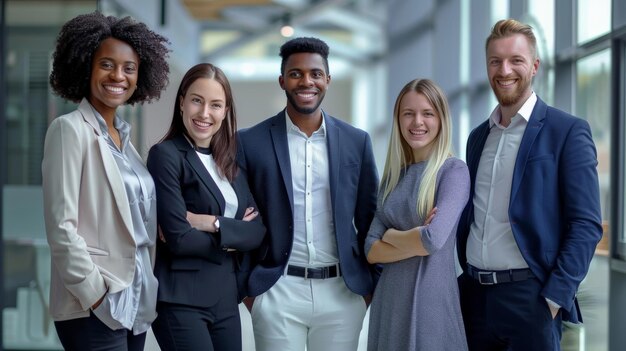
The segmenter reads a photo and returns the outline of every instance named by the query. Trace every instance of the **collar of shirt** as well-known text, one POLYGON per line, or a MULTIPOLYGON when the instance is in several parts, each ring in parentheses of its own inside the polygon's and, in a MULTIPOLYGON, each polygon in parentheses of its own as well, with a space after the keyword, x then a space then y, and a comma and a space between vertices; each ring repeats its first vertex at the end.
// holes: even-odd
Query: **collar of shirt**
MULTIPOLYGON (((520 116, 527 122, 528 122, 530 118, 535 105, 537 101, 537 94, 533 91, 531 95, 522 106, 518 111, 515 117, 520 116)), ((490 115, 489 120, 489 127, 491 128, 495 125, 502 127, 500 124, 501 114, 500 105, 497 105, 490 115)))
MULTIPOLYGON (((302 135, 308 138, 305 133, 304 133, 293 123, 286 110, 285 111, 287 132, 299 135, 302 135)), ((314 132, 311 137, 316 136, 326 137, 325 114, 322 110, 322 122, 320 126, 317 131, 314 132)))
MULTIPOLYGON (((131 127, 129 123, 124 120, 117 115, 115 115, 114 122, 114 127, 119 131, 122 146, 122 150, 125 150, 130 138, 129 139, 131 127)), ((94 107, 90 105, 98 123, 100 128, 101 133, 108 139, 110 136, 108 132, 108 127, 105 120, 101 115, 94 107)))

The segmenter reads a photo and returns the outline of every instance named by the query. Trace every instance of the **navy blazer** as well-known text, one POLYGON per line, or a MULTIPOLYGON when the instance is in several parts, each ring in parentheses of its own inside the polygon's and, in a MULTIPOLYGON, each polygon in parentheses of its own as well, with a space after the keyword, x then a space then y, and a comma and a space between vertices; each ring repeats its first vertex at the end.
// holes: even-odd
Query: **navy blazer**
MULTIPOLYGON (((543 285, 542 295, 562 306, 563 320, 574 322, 583 322, 575 296, 579 285, 587 273, 589 265, 602 234, 596 151, 589 126, 586 121, 549 106, 538 98, 521 141, 515 165, 510 192, 509 218, 514 236, 522 255, 532 271, 543 285)), ((474 214, 473 199, 477 171, 480 159, 489 131, 489 121, 485 121, 471 132, 467 144, 467 159, 471 180, 471 196, 459 223, 457 243, 459 260, 466 271, 466 244, 474 214)))
MULTIPOLYGON (((167 243, 158 240, 154 273, 159 281, 158 301, 208 307, 227 294, 237 294, 236 271, 245 276, 248 269, 244 252, 256 249, 261 243, 266 231, 259 216, 248 222, 241 220, 247 207, 256 207, 244 175, 240 172, 231 184, 237 196, 238 206, 235 218, 224 218, 225 201, 218 187, 191 145, 182 135, 155 145, 150 149, 147 166, 155 182, 157 198, 157 214, 158 222, 167 243), (186 219, 186 211, 198 214, 218 215, 220 223, 220 234, 209 233, 193 228, 186 219), (226 252, 226 248, 236 249, 238 253, 226 252)), ((239 287, 239 301, 246 295, 245 284, 239 287)))
MULTIPOLYGON (((294 234, 292 177, 286 127, 285 110, 251 128, 240 131, 238 156, 241 167, 247 175, 248 181, 266 227, 267 235, 259 251, 249 279, 248 286, 250 296, 257 296, 268 290, 283 274, 291 252, 294 234)), ((375 212, 378 177, 370 139, 367 133, 337 119, 325 114, 329 163, 329 174, 333 219, 341 271, 347 287, 355 293, 364 296, 372 293, 374 269, 367 263, 364 251, 364 241, 375 212)))

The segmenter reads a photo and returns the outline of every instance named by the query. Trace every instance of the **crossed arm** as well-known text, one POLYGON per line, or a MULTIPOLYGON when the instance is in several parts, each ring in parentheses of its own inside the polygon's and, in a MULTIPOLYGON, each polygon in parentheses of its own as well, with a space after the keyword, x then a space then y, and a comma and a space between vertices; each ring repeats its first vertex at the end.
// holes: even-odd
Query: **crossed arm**
POLYGON ((420 226, 404 231, 391 228, 387 229, 381 240, 374 241, 367 256, 368 263, 386 263, 399 261, 408 258, 416 256, 427 256, 430 254, 423 245, 421 235, 421 230, 430 223, 436 214, 437 208, 435 207, 430 211, 424 226, 420 226))

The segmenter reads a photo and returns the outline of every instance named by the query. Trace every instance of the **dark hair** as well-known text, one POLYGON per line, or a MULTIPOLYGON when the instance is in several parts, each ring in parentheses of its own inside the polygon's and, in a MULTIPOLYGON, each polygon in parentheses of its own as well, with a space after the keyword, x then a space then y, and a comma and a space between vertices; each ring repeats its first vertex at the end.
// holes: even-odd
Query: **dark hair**
POLYGON ((130 17, 118 18, 111 16, 106 17, 97 11, 92 13, 80 15, 70 20, 64 24, 57 38, 55 51, 53 55, 52 72, 49 79, 51 86, 55 93, 63 98, 77 103, 89 95, 92 64, 93 56, 103 41, 108 38, 114 38, 129 44, 137 54, 139 58, 139 66, 137 88, 133 94, 126 103, 131 104, 159 99, 161 92, 168 83, 169 66, 166 59, 170 50, 164 45, 169 43, 168 39, 150 30, 144 23, 138 22, 130 17))
POLYGON ((282 59, 281 64, 281 74, 284 74, 286 62, 292 54, 301 53, 315 53, 320 55, 323 58, 327 76, 330 72, 328 63, 329 47, 325 42, 317 38, 309 37, 300 37, 289 40, 280 47, 280 55, 282 59))
MULTIPOLYGON (((236 162, 236 150, 237 146, 236 135, 237 127, 234 100, 230 84, 226 76, 221 69, 209 63, 201 63, 190 68, 182 79, 176 95, 176 102, 174 106, 172 121, 169 129, 163 140, 172 139, 181 135, 189 136, 183 122, 182 113, 180 107, 180 99, 184 98, 190 86, 197 80, 201 78, 206 78, 215 80, 223 87, 225 94, 225 106, 228 110, 220 128, 211 139, 210 143, 210 147, 219 172, 231 182, 232 182, 237 174, 238 168, 236 162)), ((193 138, 188 138, 193 144, 193 138)))

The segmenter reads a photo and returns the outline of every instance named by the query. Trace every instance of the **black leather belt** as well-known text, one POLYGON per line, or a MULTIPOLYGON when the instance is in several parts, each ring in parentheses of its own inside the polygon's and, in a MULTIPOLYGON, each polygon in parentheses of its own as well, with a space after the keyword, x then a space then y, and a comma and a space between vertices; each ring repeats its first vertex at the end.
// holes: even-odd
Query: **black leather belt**
POLYGON ((302 277, 306 279, 322 279, 338 277, 342 274, 341 273, 338 265, 323 267, 308 268, 299 266, 289 265, 287 269, 287 275, 302 277))
POLYGON ((516 269, 493 271, 482 270, 467 264, 467 274, 483 285, 491 285, 503 283, 521 281, 533 278, 535 277, 529 268, 523 269, 516 269))

